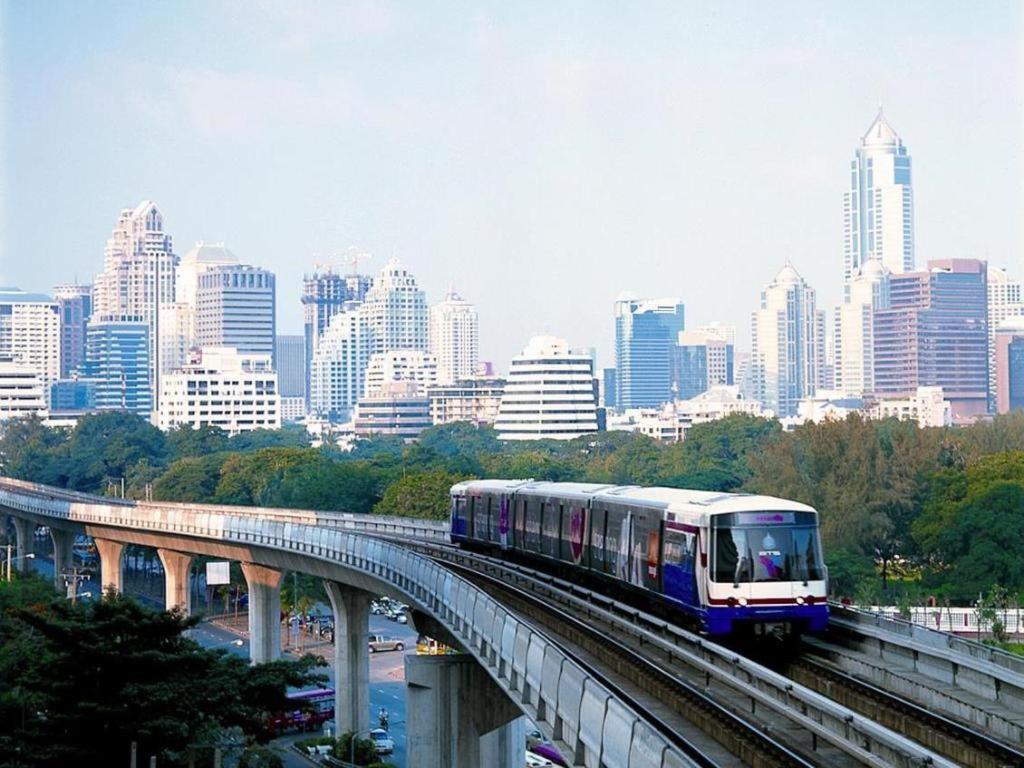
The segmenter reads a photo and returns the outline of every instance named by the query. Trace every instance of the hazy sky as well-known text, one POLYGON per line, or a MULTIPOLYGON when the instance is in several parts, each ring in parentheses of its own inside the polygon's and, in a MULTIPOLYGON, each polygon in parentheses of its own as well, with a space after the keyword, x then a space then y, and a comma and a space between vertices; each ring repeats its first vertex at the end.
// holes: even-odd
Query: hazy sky
POLYGON ((241 259, 276 271, 280 331, 301 331, 300 279, 313 264, 352 245, 375 254, 365 268, 378 271, 392 253, 407 263, 435 302, 450 282, 481 309, 482 356, 503 366, 537 332, 556 333, 577 346, 597 346, 603 363, 612 361, 612 302, 621 291, 683 297, 689 325, 717 320, 738 325, 743 339, 762 287, 789 257, 830 307, 841 294, 841 198, 852 153, 880 103, 913 155, 918 259, 984 255, 1020 275, 1024 238, 1021 3, 1017 2, 645 2, 427 3, 0 1, 3 182, 0 201, 0 282, 47 292, 55 282, 89 278, 101 268, 103 247, 121 207, 155 199, 182 256, 199 239, 225 242, 241 259))

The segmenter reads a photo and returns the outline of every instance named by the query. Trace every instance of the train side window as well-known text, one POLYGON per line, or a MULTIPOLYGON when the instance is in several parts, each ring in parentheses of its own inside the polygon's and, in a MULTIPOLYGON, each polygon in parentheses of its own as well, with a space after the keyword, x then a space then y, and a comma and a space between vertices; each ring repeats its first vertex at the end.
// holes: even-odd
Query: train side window
POLYGON ((488 494, 486 507, 487 521, 485 530, 486 532, 484 538, 489 541, 494 541, 495 539, 493 534, 494 528, 492 504, 492 496, 488 494))
POLYGON ((605 530, 606 510, 595 508, 592 511, 592 517, 590 529, 590 567, 595 570, 604 572, 605 550, 605 545, 604 536, 605 530))

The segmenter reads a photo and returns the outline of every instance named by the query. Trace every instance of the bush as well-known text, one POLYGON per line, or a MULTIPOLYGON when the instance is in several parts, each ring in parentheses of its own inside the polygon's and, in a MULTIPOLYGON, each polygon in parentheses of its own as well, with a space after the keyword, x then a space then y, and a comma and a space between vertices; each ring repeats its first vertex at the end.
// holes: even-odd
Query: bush
POLYGON ((284 768, 284 764, 282 760, 274 751, 262 746, 251 746, 245 750, 241 756, 239 763, 239 768, 284 768))

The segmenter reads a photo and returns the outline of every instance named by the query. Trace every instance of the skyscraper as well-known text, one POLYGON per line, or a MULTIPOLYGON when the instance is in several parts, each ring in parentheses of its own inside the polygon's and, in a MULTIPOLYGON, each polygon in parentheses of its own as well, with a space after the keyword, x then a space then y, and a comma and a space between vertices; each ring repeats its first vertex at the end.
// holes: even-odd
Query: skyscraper
MULTIPOLYGON (((239 264, 238 258, 221 243, 207 243, 199 240, 192 249, 181 258, 177 271, 175 290, 176 302, 187 308, 187 324, 183 329, 185 336, 184 342, 187 350, 196 346, 196 310, 200 276, 214 267, 239 264)), ((169 366, 163 365, 164 370, 168 370, 169 366)))
POLYGON ((17 288, 0 288, 0 357, 29 368, 36 372, 45 388, 61 376, 61 323, 59 303, 45 295, 28 293, 17 288))
POLYGON ((836 362, 834 388, 846 394, 860 396, 872 393, 874 389, 874 312, 889 307, 889 272, 878 259, 869 259, 855 270, 848 284, 849 294, 846 302, 838 308, 835 319, 834 350, 836 362))
POLYGON ((698 330, 680 332, 673 353, 673 384, 676 400, 688 400, 704 392, 713 386, 734 384, 734 329, 704 327, 698 330))
POLYGON ((428 387, 438 385, 438 361, 434 355, 418 350, 392 350, 388 352, 371 355, 367 365, 364 393, 367 396, 375 396, 389 383, 399 381, 413 382, 423 394, 428 387))
POLYGON ((246 265, 235 264, 214 266, 199 275, 196 299, 196 330, 195 345, 199 347, 231 347, 244 354, 265 354, 273 358, 275 351, 275 311, 276 291, 274 274, 264 269, 246 265))
POLYGON ((821 367, 824 355, 825 318, 823 312, 816 309, 816 292, 803 279, 791 264, 787 263, 761 294, 761 308, 752 315, 752 333, 751 374, 756 397, 766 409, 774 411, 779 417, 794 415, 801 398, 814 394, 820 385, 821 367))
POLYGON ((61 378, 67 378, 83 364, 85 357, 86 333, 87 322, 92 310, 92 285, 63 284, 54 287, 54 297, 58 304, 60 316, 61 378))
POLYGON ((879 108, 877 116, 863 137, 850 165, 850 186, 844 197, 844 279, 847 287, 856 269, 869 259, 878 259, 893 274, 911 271, 915 263, 913 220, 913 201, 911 177, 911 156, 879 108))
POLYGON ((549 336, 532 338, 522 353, 513 358, 495 425, 498 438, 504 440, 560 439, 567 440, 598 431, 597 399, 592 356, 588 353, 569 349, 567 341, 549 336))
POLYGON ((430 307, 429 314, 429 350, 437 359, 438 368, 437 372, 438 384, 447 385, 470 378, 474 375, 479 355, 479 321, 475 306, 450 289, 443 301, 430 307))
POLYGON ((1006 413, 1010 411, 1024 409, 1024 316, 1005 320, 995 334, 995 375, 996 409, 998 413, 1006 413))
POLYGON ((150 362, 149 324, 140 317, 99 315, 94 313, 88 324, 86 358, 84 373, 87 378, 96 380, 96 408, 102 409, 130 411, 148 419, 154 409, 154 400, 150 382, 152 370, 150 362))
POLYGON ((154 403, 159 395, 160 346, 159 313, 160 305, 175 301, 176 268, 179 260, 173 252, 171 236, 164 231, 162 215, 153 201, 144 201, 135 207, 122 210, 106 247, 104 270, 96 279, 93 291, 93 313, 104 318, 136 318, 147 325, 148 363, 150 370, 149 380, 152 384, 154 403))
POLYGON ((973 259, 931 260, 926 271, 891 275, 889 307, 876 312, 874 326, 875 394, 888 397, 909 397, 920 387, 942 387, 946 398, 950 403, 954 422, 965 423, 988 410, 988 355, 986 263, 973 259))
POLYGON ((673 399, 672 384, 672 356, 679 332, 684 330, 684 306, 678 298, 653 299, 622 298, 615 303, 616 343, 616 397, 619 408, 653 407, 673 399))
POLYGON ((306 394, 305 387, 305 352, 304 337, 299 335, 277 335, 276 340, 276 350, 275 357, 278 375, 280 393, 282 397, 301 397, 305 399, 306 394))
POLYGON ((995 336, 1001 325, 1008 321, 1014 321, 1024 316, 1024 300, 1021 283, 1010 278, 1006 270, 989 265, 987 272, 988 331, 989 345, 989 399, 990 411, 996 408, 996 359, 995 336))
POLYGON ((304 276, 301 302, 303 306, 305 347, 305 377, 307 381, 307 393, 310 374, 310 366, 321 337, 328 328, 331 318, 353 302, 361 302, 372 284, 372 277, 356 274, 343 274, 334 271, 329 267, 324 267, 304 276))

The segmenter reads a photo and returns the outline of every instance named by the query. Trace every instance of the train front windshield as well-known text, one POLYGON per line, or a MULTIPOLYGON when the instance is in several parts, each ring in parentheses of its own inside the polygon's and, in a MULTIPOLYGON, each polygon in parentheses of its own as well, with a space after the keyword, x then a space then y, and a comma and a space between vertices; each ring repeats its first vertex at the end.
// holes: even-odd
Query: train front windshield
POLYGON ((712 578, 715 582, 745 583, 783 581, 816 581, 824 578, 818 533, 816 515, 808 512, 746 512, 715 516, 712 520, 714 550, 712 578))

